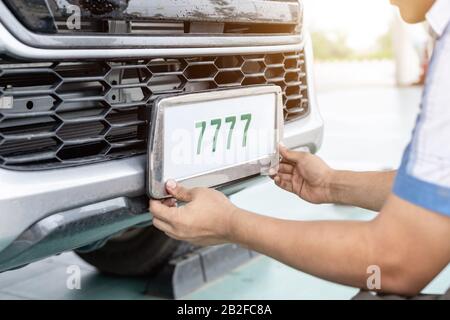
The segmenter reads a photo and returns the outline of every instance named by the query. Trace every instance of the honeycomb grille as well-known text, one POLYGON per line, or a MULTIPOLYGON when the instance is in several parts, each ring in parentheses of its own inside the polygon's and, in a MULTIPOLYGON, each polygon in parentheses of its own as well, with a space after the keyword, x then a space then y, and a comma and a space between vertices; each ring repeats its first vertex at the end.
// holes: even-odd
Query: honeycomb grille
POLYGON ((165 95, 212 90, 219 88, 245 87, 255 85, 270 84, 279 85, 283 89, 284 112, 285 121, 290 121, 301 117, 308 112, 308 102, 304 58, 301 51, 275 54, 180 58, 160 58, 145 60, 96 62, 24 63, 0 60, 0 167, 22 170, 38 170, 77 165, 132 156, 146 152, 149 112, 154 100, 160 96, 165 95))

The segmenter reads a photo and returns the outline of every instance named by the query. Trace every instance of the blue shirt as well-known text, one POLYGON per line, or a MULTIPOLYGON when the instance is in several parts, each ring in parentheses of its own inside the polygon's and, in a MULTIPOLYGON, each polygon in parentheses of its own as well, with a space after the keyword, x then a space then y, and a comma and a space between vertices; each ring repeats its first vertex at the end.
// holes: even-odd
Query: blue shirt
POLYGON ((450 216, 450 0, 437 0, 433 6, 427 14, 427 19, 436 37, 436 44, 429 68, 422 100, 421 111, 417 120, 412 139, 405 152, 394 185, 394 194, 407 201, 429 210, 450 216))

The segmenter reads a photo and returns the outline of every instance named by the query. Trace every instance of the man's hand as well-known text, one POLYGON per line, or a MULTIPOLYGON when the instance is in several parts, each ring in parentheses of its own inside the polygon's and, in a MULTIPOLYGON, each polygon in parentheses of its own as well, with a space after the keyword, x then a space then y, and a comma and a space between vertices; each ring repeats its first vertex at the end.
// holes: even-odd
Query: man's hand
POLYGON ((282 159, 278 173, 272 177, 277 185, 283 189, 298 195, 302 199, 315 204, 332 203, 355 206, 377 211, 381 209, 390 193, 396 172, 395 171, 373 172, 359 172, 336 170, 329 167, 323 160, 316 156, 306 152, 299 152, 288 150, 284 146, 280 146, 280 152, 282 159))
POLYGON ((231 220, 238 209, 221 193, 212 189, 202 188, 187 189, 178 184, 174 180, 169 180, 166 185, 167 191, 175 198, 163 201, 150 200, 150 211, 153 215, 153 225, 174 239, 186 241, 199 245, 207 246, 225 243, 230 241, 231 237, 231 220), (176 207, 175 199, 186 203, 184 206, 176 207))
POLYGON ((330 191, 330 187, 332 176, 334 172, 323 160, 316 156, 306 152, 298 152, 289 150, 283 146, 280 146, 280 153, 282 157, 278 173, 272 177, 277 185, 283 189, 297 195, 301 198, 309 202, 317 204, 332 202, 330 191))

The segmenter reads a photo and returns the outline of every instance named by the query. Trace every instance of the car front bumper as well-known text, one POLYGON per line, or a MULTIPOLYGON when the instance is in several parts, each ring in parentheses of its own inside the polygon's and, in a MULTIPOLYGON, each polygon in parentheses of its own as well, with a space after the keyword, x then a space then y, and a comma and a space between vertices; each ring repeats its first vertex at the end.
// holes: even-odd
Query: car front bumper
MULTIPOLYGON (((85 211, 87 215, 94 206, 97 213, 102 203, 112 203, 111 208, 117 208, 124 201, 145 195, 146 185, 146 156, 137 156, 131 158, 69 168, 41 171, 30 171, 26 172, 0 169, 0 262, 16 248, 20 239, 20 246, 33 246, 39 238, 27 238, 29 233, 37 228, 43 232, 49 232, 56 228, 64 228, 64 224, 60 224, 71 211, 82 217, 85 211)), ((313 152, 317 151, 321 144, 323 133, 323 122, 317 107, 313 77, 312 52, 309 38, 298 37, 283 44, 269 43, 251 47, 238 45, 230 46, 177 48, 139 48, 99 50, 95 49, 50 49, 33 47, 19 40, 0 23, 0 51, 25 59, 47 59, 98 58, 156 56, 187 56, 206 53, 209 55, 239 53, 284 52, 304 49, 307 74, 310 112, 303 118, 287 123, 284 130, 284 144, 291 148, 307 147, 313 152)), ((51 254, 73 249, 102 239, 122 229, 147 220, 130 218, 127 223, 120 224, 108 231, 98 232, 95 236, 86 237, 76 242, 67 241, 51 254)), ((229 193, 248 187, 248 181, 240 181, 226 188, 229 193)), ((101 210, 107 213, 107 207, 101 210)), ((49 254, 43 253, 43 257, 49 254)))

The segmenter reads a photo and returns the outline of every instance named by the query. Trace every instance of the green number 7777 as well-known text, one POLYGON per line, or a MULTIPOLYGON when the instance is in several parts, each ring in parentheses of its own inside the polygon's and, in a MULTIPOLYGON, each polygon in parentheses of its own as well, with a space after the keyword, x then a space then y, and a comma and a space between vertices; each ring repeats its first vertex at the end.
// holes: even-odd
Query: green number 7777
MULTIPOLYGON (((236 125, 237 117, 235 116, 230 116, 225 118, 225 123, 230 124, 229 127, 227 142, 227 150, 231 149, 231 144, 234 130, 236 125)), ((200 121, 195 124, 196 129, 200 129, 200 132, 197 144, 197 154, 200 155, 202 151, 202 145, 204 134, 206 130, 207 122, 205 121, 200 121)), ((251 124, 252 116, 250 113, 241 115, 240 120, 245 122, 244 132, 242 140, 242 147, 247 147, 247 134, 251 124)), ((212 152, 216 152, 217 148, 217 141, 220 130, 222 126, 222 119, 218 118, 210 121, 211 126, 215 127, 215 131, 213 139, 213 143, 212 152)))

